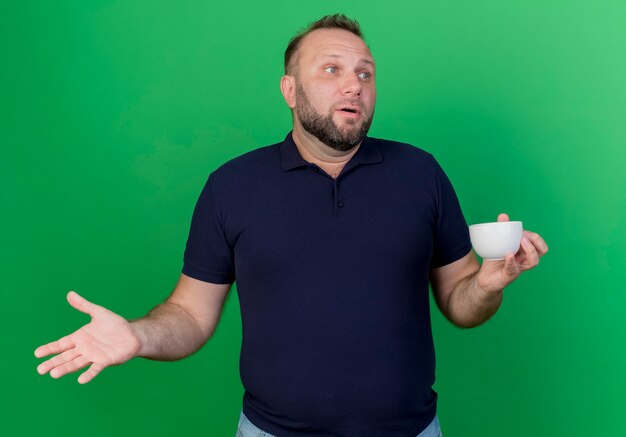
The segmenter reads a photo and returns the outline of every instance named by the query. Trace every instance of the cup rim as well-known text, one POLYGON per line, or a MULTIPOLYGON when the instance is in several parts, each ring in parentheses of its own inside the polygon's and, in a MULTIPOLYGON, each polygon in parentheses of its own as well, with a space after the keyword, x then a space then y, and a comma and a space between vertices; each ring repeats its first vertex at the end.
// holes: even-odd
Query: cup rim
POLYGON ((495 222, 481 223, 470 225, 469 228, 474 228, 488 226, 494 225, 513 224, 522 224, 522 221, 507 221, 505 222, 495 222))

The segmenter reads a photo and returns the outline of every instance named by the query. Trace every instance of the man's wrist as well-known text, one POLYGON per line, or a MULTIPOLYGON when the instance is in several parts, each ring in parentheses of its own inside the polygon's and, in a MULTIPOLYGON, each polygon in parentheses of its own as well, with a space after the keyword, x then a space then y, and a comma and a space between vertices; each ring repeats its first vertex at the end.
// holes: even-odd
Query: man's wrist
POLYGON ((146 349, 149 343, 147 334, 145 330, 145 319, 136 319, 138 320, 129 321, 131 331, 138 341, 139 343, 139 349, 136 356, 143 357, 147 357, 150 352, 146 349))
POLYGON ((496 288, 491 288, 487 285, 481 283, 481 270, 479 270, 474 276, 470 282, 470 287, 472 290, 472 294, 480 301, 485 302, 489 302, 495 299, 500 299, 502 295, 504 289, 496 288))

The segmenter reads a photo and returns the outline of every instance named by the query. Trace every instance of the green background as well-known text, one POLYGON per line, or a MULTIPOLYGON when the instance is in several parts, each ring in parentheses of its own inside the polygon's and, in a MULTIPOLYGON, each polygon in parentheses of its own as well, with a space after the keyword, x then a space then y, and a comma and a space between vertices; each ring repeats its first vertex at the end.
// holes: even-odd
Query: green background
POLYGON ((78 385, 76 373, 57 380, 36 373, 34 348, 71 332, 89 320, 68 305, 64 297, 69 289, 128 318, 138 318, 167 297, 178 279, 193 206, 209 173, 220 164, 247 151, 282 140, 290 128, 290 115, 279 91, 283 52, 292 33, 327 13, 342 12, 359 19, 378 65, 378 105, 370 136, 408 142, 434 154, 454 184, 469 223, 492 221, 503 211, 544 237, 551 249, 540 265, 508 288, 501 309, 486 325, 470 330, 456 329, 433 307, 440 417, 445 436, 626 436, 624 392, 626 388, 624 238, 626 137, 626 4, 622 1, 364 1, 354 2, 291 2, 127 1, 3 2, 0 11, 1 76, 0 187, 2 211, 2 335, 0 435, 185 435, 234 436, 243 394, 238 372, 241 326, 237 294, 232 290, 216 333, 202 350, 188 359, 168 364, 140 359, 106 370, 88 385, 78 385))

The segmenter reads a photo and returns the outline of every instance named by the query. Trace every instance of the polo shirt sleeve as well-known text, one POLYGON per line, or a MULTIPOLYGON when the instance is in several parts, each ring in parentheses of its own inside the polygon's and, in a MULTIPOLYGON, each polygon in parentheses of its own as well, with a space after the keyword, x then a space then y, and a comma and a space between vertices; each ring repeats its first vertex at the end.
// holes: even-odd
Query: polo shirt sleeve
POLYGON ((202 281, 218 284, 229 284, 235 281, 234 264, 234 253, 226 238, 220 217, 220 211, 212 185, 212 178, 210 175, 196 203, 193 215, 188 238, 184 255, 184 262, 182 272, 186 275, 202 281))
POLYGON ((469 253, 471 249, 471 244, 469 236, 469 229, 466 221, 464 217, 455 191, 449 179, 439 164, 435 160, 436 168, 436 192, 437 214, 435 226, 434 239, 433 256, 431 262, 431 268, 441 267, 456 261, 469 253))

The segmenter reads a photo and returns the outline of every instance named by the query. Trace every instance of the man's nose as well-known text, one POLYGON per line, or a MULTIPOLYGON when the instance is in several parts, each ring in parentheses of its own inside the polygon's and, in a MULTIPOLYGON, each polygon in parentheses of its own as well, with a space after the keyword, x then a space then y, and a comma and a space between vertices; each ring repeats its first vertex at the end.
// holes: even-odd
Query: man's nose
POLYGON ((357 75, 350 74, 345 76, 342 85, 342 94, 357 95, 361 95, 362 84, 357 75))

